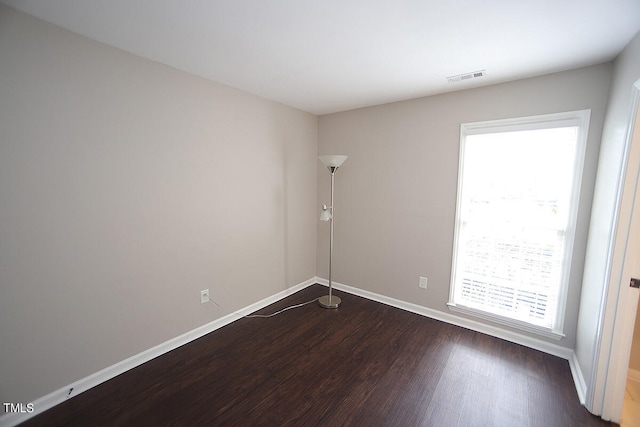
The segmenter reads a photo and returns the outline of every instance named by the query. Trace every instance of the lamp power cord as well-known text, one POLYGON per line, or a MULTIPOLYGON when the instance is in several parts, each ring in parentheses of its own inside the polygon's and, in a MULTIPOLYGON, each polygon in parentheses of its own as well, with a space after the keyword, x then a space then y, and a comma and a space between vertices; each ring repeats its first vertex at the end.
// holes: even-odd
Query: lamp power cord
MULTIPOLYGON (((259 314, 247 315, 242 315, 242 317, 249 318, 268 318, 273 317, 286 311, 292 309, 298 308, 312 303, 317 301, 321 298, 319 297, 312 300, 303 303, 290 306, 289 306, 278 311, 270 314, 264 315, 259 314)), ((237 313, 235 314, 241 314, 239 313, 235 312, 237 313)))
MULTIPOLYGON (((301 307, 318 301, 322 297, 319 297, 312 300, 302 303, 286 307, 276 312, 269 314, 254 314, 244 315, 238 312, 234 312, 232 313, 240 316, 244 318, 270 318, 289 310, 301 307)), ((210 299, 215 305, 222 309, 223 307, 214 300, 210 299)))

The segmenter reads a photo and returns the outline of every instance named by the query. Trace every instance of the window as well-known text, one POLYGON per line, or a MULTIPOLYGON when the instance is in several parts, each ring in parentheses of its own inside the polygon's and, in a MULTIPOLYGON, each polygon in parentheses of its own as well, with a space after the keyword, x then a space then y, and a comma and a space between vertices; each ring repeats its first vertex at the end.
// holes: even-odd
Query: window
POLYGON ((563 335, 564 311, 568 284, 590 110, 514 119, 462 124, 461 129, 458 192, 451 287, 449 305, 452 310, 486 318, 515 327, 560 339, 563 335))

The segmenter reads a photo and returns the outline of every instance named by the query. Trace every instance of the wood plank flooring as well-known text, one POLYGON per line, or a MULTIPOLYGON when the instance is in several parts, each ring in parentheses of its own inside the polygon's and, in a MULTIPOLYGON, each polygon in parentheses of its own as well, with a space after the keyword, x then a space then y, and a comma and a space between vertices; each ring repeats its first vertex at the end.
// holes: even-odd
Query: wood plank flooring
MULTIPOLYGON (((567 361, 544 353, 345 293, 336 291, 343 301, 339 309, 324 309, 313 303, 267 318, 244 318, 170 352, 81 394, 26 422, 23 426, 165 426, 481 426, 531 426, 550 427, 614 425, 592 415, 579 403, 567 361)), ((326 287, 313 285, 258 312, 268 313, 325 295, 326 287)))

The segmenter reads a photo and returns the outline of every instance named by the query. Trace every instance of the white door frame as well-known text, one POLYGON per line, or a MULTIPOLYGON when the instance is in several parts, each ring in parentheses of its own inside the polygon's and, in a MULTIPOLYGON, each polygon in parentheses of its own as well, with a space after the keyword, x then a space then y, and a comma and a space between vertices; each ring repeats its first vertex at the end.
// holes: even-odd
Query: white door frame
POLYGON ((616 230, 613 237, 615 246, 609 268, 610 285, 603 300, 603 317, 600 340, 594 360, 598 360, 588 394, 590 398, 586 403, 589 410, 607 420, 620 421, 634 326, 638 303, 639 290, 629 287, 630 277, 640 277, 640 199, 638 183, 640 176, 640 120, 636 119, 640 111, 640 79, 633 84, 632 104, 625 139, 625 157, 622 170, 622 184, 616 230))

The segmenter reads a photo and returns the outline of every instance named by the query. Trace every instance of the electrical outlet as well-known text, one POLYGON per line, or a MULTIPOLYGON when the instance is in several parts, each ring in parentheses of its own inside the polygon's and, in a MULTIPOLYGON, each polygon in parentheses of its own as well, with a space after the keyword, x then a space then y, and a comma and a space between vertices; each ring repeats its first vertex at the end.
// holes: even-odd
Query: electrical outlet
POLYGON ((419 280, 419 288, 426 289, 427 289, 427 278, 425 277, 420 277, 419 280))
POLYGON ((201 303, 203 304, 208 302, 210 301, 209 294, 209 289, 205 289, 200 292, 201 299, 201 303))

